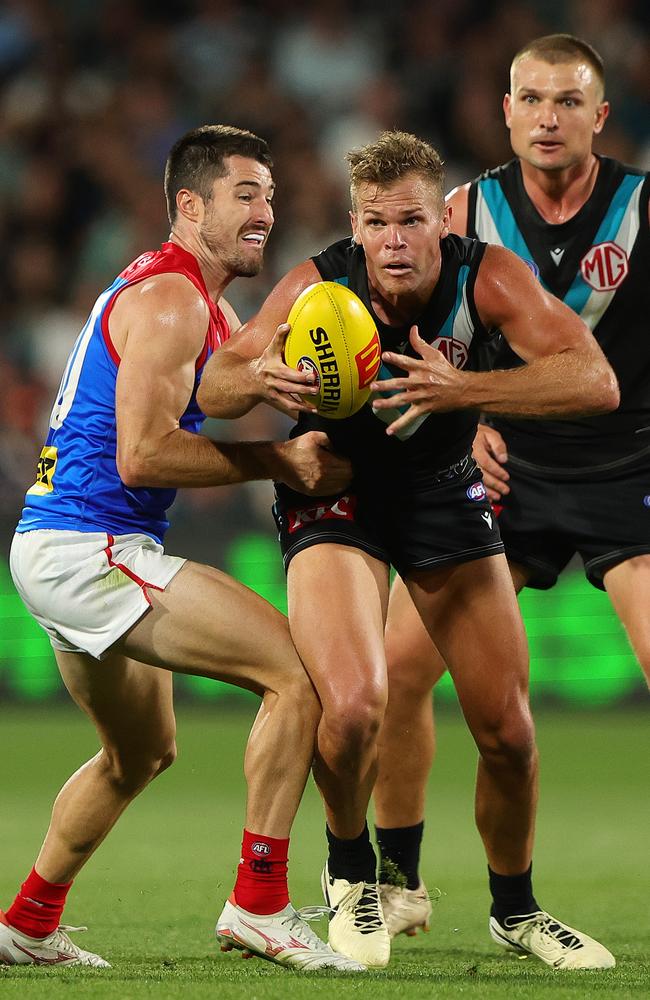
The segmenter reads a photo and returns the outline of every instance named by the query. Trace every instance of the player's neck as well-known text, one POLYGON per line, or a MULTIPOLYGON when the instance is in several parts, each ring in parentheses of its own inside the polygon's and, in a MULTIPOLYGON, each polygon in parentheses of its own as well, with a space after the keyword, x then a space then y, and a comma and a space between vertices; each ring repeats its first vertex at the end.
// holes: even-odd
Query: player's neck
POLYGON ((373 282, 372 276, 368 273, 368 283, 372 308, 377 318, 383 323, 389 326, 400 327, 412 323, 425 309, 439 280, 441 271, 441 262, 439 262, 435 273, 431 274, 426 284, 408 293, 393 293, 381 287, 379 282, 373 282))
POLYGON ((218 302, 227 287, 234 277, 231 271, 213 256, 207 253, 205 249, 199 242, 173 231, 170 240, 189 253, 197 260, 203 279, 209 295, 214 302, 218 302))
POLYGON ((587 159, 563 170, 553 171, 540 170, 524 160, 520 160, 523 181, 526 192, 537 210, 544 220, 551 224, 560 224, 567 221, 577 214, 592 194, 599 169, 599 161, 595 155, 591 154, 587 159))

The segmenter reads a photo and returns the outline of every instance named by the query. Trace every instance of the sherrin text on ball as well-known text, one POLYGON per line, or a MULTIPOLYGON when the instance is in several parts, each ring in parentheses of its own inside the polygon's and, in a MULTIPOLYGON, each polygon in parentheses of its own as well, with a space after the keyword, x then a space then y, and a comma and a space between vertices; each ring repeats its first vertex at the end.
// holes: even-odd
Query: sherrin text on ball
POLYGON ((294 302, 287 320, 291 327, 285 343, 284 354, 286 364, 299 370, 314 372, 319 392, 310 399, 320 415, 334 419, 343 419, 357 412, 369 400, 371 384, 379 370, 381 359, 381 345, 374 320, 360 298, 344 285, 329 280, 309 285, 294 302))

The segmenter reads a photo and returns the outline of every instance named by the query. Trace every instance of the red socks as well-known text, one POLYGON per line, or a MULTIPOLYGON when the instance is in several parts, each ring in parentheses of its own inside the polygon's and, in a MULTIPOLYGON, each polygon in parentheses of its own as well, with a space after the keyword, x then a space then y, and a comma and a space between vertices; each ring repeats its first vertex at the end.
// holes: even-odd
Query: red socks
POLYGON ((21 888, 13 903, 5 913, 6 920, 10 925, 26 935, 37 938, 44 938, 53 932, 59 925, 67 894, 72 884, 51 883, 42 878, 33 868, 21 888))
POLYGON ((287 867, 289 839, 279 839, 253 834, 244 829, 241 854, 234 891, 234 897, 236 904, 249 912, 264 915, 278 912, 288 905, 287 867))
MULTIPOLYGON (((289 901, 287 882, 287 867, 289 840, 256 835, 244 830, 241 855, 234 892, 235 903, 252 913, 264 915, 278 912, 286 907, 289 901)), ((33 867, 12 904, 4 915, 8 924, 30 937, 45 938, 59 926, 68 891, 73 883, 51 883, 41 877, 33 867)))

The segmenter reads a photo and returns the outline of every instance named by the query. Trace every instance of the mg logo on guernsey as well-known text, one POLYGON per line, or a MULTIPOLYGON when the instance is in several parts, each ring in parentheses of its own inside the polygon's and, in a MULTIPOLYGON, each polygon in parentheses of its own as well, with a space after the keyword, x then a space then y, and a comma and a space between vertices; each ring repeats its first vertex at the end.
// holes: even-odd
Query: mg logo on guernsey
POLYGON ((627 275, 629 270, 628 259, 626 252, 614 242, 609 241, 591 247, 582 259, 580 265, 582 276, 586 283, 596 290, 601 291, 613 291, 620 285, 627 275))
POLYGON ((431 346, 438 349, 445 359, 457 369, 465 368, 468 358, 468 350, 466 345, 462 342, 452 337, 438 337, 433 341, 431 346))
POLYGON ((359 389, 364 389, 373 381, 379 370, 381 358, 381 348, 378 334, 375 330, 375 334, 368 345, 355 355, 355 360, 359 377, 359 389))
POLYGON ((304 509, 288 510, 288 533, 293 533, 301 528, 318 521, 331 519, 353 521, 356 505, 356 497, 345 495, 340 497, 330 506, 320 505, 304 509))

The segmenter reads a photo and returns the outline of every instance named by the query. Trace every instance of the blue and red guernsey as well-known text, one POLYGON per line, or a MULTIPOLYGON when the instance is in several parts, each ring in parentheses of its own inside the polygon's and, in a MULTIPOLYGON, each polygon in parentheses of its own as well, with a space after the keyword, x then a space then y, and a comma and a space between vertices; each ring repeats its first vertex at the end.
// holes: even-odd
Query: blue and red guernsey
POLYGON ((205 418, 196 401, 196 394, 204 365, 214 350, 229 338, 230 330, 224 314, 210 298, 197 262, 191 253, 168 241, 159 250, 145 253, 128 266, 98 298, 70 354, 51 414, 48 437, 39 459, 36 483, 29 488, 17 532, 39 529, 59 529, 85 532, 104 531, 110 534, 144 533, 161 542, 169 525, 166 512, 175 499, 176 489, 130 488, 121 481, 116 464, 116 431, 115 388, 120 359, 110 338, 108 320, 117 297, 125 288, 158 274, 177 273, 184 275, 194 284, 208 305, 210 317, 203 347, 196 361, 195 382, 189 403, 179 422, 183 430, 198 433, 205 418))

